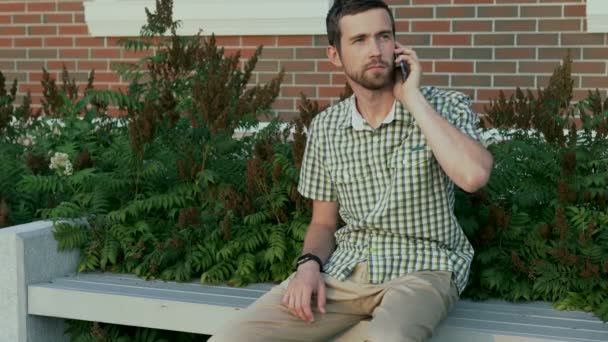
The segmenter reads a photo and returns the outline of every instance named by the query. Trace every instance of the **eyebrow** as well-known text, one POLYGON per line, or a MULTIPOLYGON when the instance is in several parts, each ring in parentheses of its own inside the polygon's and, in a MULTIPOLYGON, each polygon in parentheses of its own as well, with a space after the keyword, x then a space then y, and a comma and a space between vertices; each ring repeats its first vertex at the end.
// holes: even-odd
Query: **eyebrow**
MULTIPOLYGON (((349 38, 349 39, 351 42, 359 38, 362 38, 370 36, 370 34, 364 33, 359 33, 361 34, 357 34, 349 38)), ((382 30, 384 31, 380 31, 374 34, 374 36, 380 36, 386 34, 388 34, 392 35, 392 31, 390 30, 382 30)))

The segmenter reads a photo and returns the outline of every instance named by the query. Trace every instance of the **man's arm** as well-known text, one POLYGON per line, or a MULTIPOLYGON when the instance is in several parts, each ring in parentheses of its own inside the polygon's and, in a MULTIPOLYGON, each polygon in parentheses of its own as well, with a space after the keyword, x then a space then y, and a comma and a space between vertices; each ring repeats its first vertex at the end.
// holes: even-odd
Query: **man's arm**
POLYGON ((444 171, 453 182, 465 191, 474 192, 486 184, 490 175, 493 163, 492 155, 486 150, 484 146, 459 130, 438 113, 426 100, 419 88, 422 70, 416 54, 413 50, 405 48, 397 44, 396 54, 400 55, 396 61, 404 60, 409 64, 411 72, 406 81, 397 80, 394 91, 395 96, 406 108, 412 114, 430 146, 436 159, 444 171))
MULTIPOLYGON (((314 292, 317 296, 317 305, 320 312, 325 313, 325 284, 320 271, 318 264, 311 260, 299 266, 295 275, 289 283, 288 288, 283 298, 282 302, 290 311, 294 315, 309 323, 315 320, 311 308, 311 299, 314 292)), ((312 219, 307 231, 303 248, 303 253, 311 253, 317 256, 325 263, 333 252, 335 248, 335 239, 334 234, 337 228, 338 214, 338 203, 321 201, 314 200, 312 219)))

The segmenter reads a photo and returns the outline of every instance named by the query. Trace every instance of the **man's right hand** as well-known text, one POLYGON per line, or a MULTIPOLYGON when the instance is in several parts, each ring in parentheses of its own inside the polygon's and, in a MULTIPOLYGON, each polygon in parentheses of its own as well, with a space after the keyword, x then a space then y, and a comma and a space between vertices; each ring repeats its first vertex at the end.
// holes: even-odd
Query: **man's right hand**
POLYGON ((286 306, 293 315, 309 323, 314 322, 314 317, 311 308, 312 295, 316 293, 318 310, 322 313, 325 313, 325 304, 326 300, 325 293, 325 283, 321 274, 318 264, 313 261, 309 261, 299 266, 295 276, 289 281, 287 290, 282 300, 282 304, 286 306))

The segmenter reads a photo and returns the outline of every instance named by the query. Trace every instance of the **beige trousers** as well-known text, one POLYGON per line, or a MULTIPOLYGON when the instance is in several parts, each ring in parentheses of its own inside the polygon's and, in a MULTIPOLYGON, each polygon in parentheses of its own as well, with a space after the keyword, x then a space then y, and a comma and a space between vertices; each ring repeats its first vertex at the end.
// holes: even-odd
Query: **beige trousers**
POLYGON ((448 313, 458 299, 458 292, 451 278, 451 272, 422 271, 406 275, 383 284, 369 284, 367 263, 360 263, 349 278, 342 282, 323 273, 326 284, 326 313, 321 315, 316 306, 316 300, 312 300, 315 320, 309 324, 290 314, 287 308, 280 303, 289 281, 293 276, 274 288, 243 311, 237 320, 212 337, 209 341, 216 342, 292 341, 339 341, 343 342, 368 341, 396 342, 407 341, 423 341, 432 335, 433 330, 448 313))

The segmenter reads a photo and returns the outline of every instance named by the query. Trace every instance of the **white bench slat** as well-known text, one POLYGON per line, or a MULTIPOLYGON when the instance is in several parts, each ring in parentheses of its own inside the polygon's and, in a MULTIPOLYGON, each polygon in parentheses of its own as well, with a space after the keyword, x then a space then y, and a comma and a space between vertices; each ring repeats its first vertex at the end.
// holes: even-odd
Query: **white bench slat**
MULTIPOLYGON (((272 284, 254 284, 243 288, 204 285, 197 282, 183 283, 156 281, 145 281, 132 275, 92 273, 58 278, 49 283, 30 285, 28 289, 28 310, 30 314, 110 323, 205 334, 212 334, 235 317, 241 309, 247 306, 271 288, 272 284)), ((556 311, 547 303, 510 303, 498 301, 475 302, 461 299, 450 315, 440 325, 432 341, 436 342, 541 341, 608 341, 608 326, 589 313, 556 311)))

